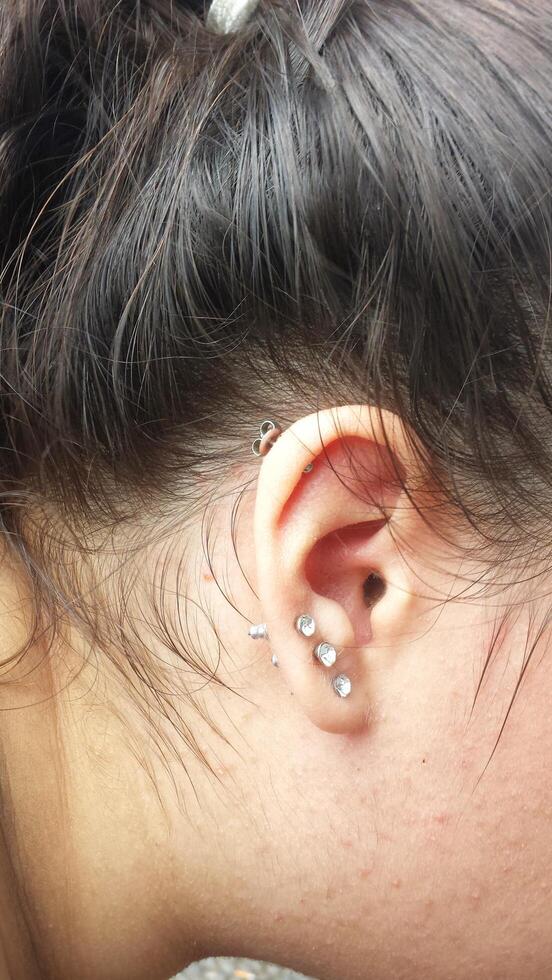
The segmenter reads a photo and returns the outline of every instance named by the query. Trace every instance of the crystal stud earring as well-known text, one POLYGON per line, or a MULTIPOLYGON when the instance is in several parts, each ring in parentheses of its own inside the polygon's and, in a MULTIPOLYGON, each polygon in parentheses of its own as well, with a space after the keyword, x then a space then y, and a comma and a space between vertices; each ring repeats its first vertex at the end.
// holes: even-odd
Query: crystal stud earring
POLYGON ((350 680, 345 674, 339 674, 332 682, 334 690, 339 697, 344 698, 348 697, 351 693, 352 685, 350 680))
POLYGON ((308 614, 302 614, 297 618, 295 626, 298 632, 308 638, 312 637, 315 634, 316 626, 314 619, 308 614))
POLYGON ((314 653, 319 662, 325 667, 329 668, 334 665, 337 659, 337 651, 332 645, 326 642, 322 642, 315 647, 314 653))
POLYGON ((254 640, 264 639, 268 639, 268 630, 266 624, 257 624, 259 625, 254 625, 249 628, 248 633, 249 637, 254 640))

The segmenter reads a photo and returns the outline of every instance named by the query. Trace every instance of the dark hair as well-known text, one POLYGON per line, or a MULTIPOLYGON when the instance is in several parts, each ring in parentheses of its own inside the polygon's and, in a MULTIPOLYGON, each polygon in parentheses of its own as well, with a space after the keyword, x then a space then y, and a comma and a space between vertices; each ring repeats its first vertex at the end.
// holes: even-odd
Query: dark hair
POLYGON ((283 423, 307 409, 360 400, 395 411, 407 423, 418 453, 441 487, 452 512, 469 521, 483 543, 511 554, 549 551, 552 501, 551 353, 549 340, 552 144, 552 11, 545 0, 263 0, 249 24, 235 36, 220 37, 205 30, 203 3, 166 0, 5 0, 1 16, 1 322, 0 326, 1 460, 0 496, 4 526, 41 586, 56 581, 56 600, 69 595, 46 549, 61 538, 43 531, 45 521, 59 527, 91 530, 125 519, 138 507, 160 508, 163 500, 201 501, 193 476, 208 466, 213 478, 249 448, 259 420, 273 414, 283 423))

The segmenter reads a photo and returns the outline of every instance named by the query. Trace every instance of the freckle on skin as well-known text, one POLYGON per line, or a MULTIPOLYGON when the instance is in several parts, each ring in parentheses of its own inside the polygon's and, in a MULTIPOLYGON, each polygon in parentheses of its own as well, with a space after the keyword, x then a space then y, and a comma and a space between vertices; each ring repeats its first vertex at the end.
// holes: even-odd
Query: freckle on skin
POLYGON ((368 868, 364 868, 360 870, 359 875, 360 879, 365 879, 369 877, 372 873, 372 869, 368 868))
POLYGON ((207 572, 204 572, 202 576, 203 580, 206 582, 210 582, 214 581, 214 577, 211 573, 207 572))

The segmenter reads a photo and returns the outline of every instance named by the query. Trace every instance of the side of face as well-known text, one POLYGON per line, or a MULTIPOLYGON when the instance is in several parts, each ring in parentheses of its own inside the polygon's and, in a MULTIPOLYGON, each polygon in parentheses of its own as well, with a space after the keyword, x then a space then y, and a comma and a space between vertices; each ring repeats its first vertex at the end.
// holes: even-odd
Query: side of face
POLYGON ((551 676, 547 651, 546 600, 527 602, 512 588, 497 586, 498 574, 467 557, 461 543, 436 533, 398 489, 397 472, 429 499, 430 491, 413 466, 395 420, 387 420, 395 441, 382 446, 375 421, 359 409, 305 421, 282 436, 265 459, 236 540, 241 564, 259 599, 245 586, 232 594, 253 622, 267 624, 269 639, 252 642, 241 619, 221 613, 229 647, 239 652, 239 687, 249 702, 227 701, 231 725, 246 750, 243 764, 228 753, 221 777, 243 792, 227 831, 222 831, 225 880, 241 882, 236 895, 255 920, 255 943, 250 928, 242 929, 239 942, 254 955, 287 963, 318 978, 457 977, 548 977, 552 938, 549 894, 552 887, 552 784, 548 772, 551 676), (321 666, 312 652, 322 639, 334 644, 339 656, 333 668, 321 666), (340 672, 351 678, 351 696, 338 698, 330 682, 340 672), (386 587, 373 606, 365 580, 375 571, 386 587), (309 638, 296 631, 296 619, 303 612, 313 617, 317 628, 309 638))

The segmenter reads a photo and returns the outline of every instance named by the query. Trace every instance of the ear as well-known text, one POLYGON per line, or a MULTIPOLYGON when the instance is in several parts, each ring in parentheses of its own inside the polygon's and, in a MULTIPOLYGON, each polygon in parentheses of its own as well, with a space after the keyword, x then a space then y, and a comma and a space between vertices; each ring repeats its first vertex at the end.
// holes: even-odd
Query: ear
POLYGON ((393 648, 394 638, 408 631, 413 601, 405 566, 397 558, 396 535, 404 542, 414 535, 414 515, 418 516, 404 489, 415 466, 402 425, 397 416, 364 406, 347 406, 323 411, 299 420, 280 436, 262 461, 255 507, 255 544, 258 591, 273 657, 277 659, 281 680, 289 686, 306 715, 321 730, 352 734, 367 726, 374 693, 370 665, 373 647, 393 648))

